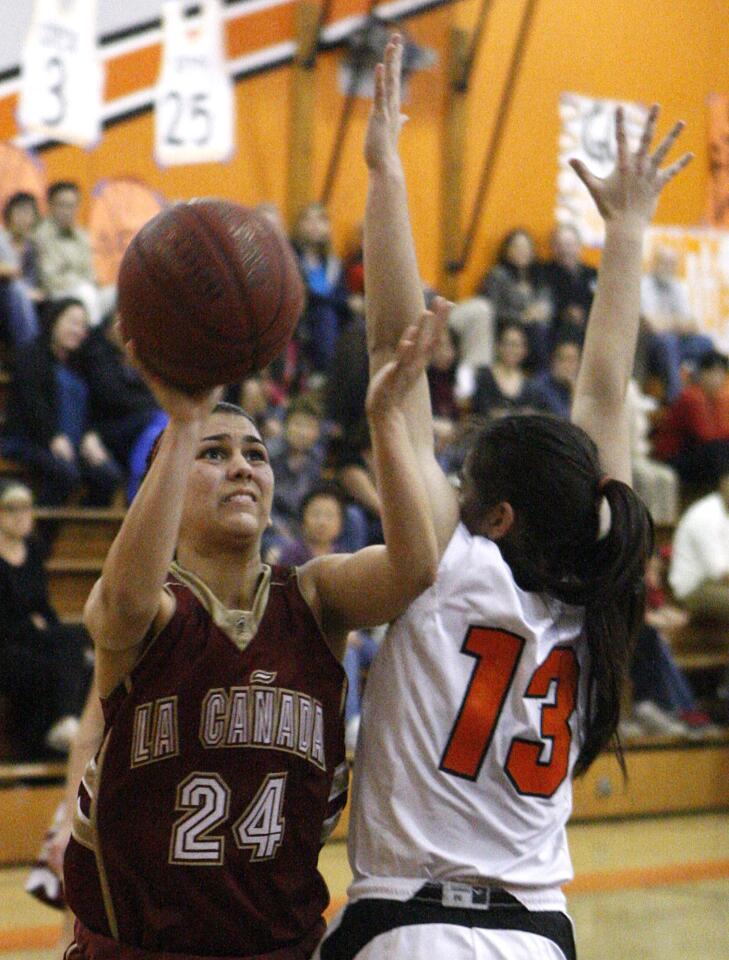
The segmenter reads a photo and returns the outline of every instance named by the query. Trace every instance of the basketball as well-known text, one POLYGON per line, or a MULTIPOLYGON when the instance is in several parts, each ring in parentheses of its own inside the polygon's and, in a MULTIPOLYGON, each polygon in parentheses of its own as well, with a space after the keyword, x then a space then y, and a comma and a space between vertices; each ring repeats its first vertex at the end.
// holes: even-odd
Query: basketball
POLYGON ((123 339, 133 339, 139 359, 151 372, 173 385, 191 392, 237 381, 265 367, 281 353, 290 339, 303 308, 304 289, 296 260, 285 236, 266 217, 236 203, 215 199, 198 199, 171 205, 145 224, 133 238, 121 262, 118 280, 118 305, 123 339))

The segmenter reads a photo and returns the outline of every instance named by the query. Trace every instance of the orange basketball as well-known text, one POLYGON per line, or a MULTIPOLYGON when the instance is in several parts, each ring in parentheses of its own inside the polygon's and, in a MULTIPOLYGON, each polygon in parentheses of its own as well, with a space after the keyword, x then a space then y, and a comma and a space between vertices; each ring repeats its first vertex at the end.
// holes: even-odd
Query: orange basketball
POLYGON ((118 281, 118 301, 123 337, 133 339, 138 356, 149 370, 173 385, 192 391, 236 382, 266 366, 282 352, 291 337, 304 305, 304 287, 295 257, 286 237, 267 218, 248 208, 224 200, 202 199, 172 204, 143 226, 130 243, 121 262, 118 281))

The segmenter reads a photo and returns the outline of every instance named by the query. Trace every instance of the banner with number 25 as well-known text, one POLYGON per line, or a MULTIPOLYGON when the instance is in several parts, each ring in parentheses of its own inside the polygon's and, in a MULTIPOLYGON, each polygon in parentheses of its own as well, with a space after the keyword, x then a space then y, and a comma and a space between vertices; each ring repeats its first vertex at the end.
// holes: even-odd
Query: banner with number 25
POLYGON ((91 147, 100 140, 101 130, 104 73, 96 42, 96 22, 97 0, 35 0, 30 29, 26 39, 21 62, 21 84, 18 117, 19 124, 24 133, 36 134, 81 147, 91 147))
POLYGON ((235 113, 233 85, 226 69, 222 9, 219 0, 202 0, 199 16, 186 18, 181 0, 165 0, 162 10, 163 30, 163 49, 161 70, 155 94, 155 160, 162 165, 189 164, 230 160, 234 151, 234 119, 235 113))

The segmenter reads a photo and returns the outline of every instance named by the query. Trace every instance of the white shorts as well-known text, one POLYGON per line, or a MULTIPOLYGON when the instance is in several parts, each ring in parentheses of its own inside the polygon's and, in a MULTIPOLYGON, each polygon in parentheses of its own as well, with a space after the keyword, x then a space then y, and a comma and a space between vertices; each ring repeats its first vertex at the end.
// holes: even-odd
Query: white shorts
POLYGON ((566 954, 552 938, 516 929, 492 929, 475 926, 426 921, 399 926, 378 933, 357 949, 355 942, 358 937, 348 935, 344 944, 340 933, 339 944, 333 953, 327 942, 338 930, 344 918, 346 907, 334 917, 312 960, 404 960, 569 960, 574 954, 566 954))

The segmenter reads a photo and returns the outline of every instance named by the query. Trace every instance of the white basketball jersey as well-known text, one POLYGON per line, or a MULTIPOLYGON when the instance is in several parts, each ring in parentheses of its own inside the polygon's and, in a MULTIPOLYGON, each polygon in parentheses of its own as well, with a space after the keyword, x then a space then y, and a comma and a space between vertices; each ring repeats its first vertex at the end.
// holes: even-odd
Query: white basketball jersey
POLYGON ((21 61, 21 81, 18 120, 24 131, 45 135, 59 141, 88 148, 99 142, 101 131, 104 73, 96 42, 96 0, 35 0, 33 14, 21 61))
POLYGON ((182 0, 165 0, 162 8, 163 36, 162 66, 155 94, 155 159, 162 165, 228 161, 234 153, 235 106, 233 86, 226 68, 222 8, 219 0, 202 0, 199 17, 185 18, 182 0))
POLYGON ((368 675, 355 762, 349 849, 354 876, 349 897, 384 896, 406 899, 426 879, 487 878, 515 891, 533 890, 529 905, 552 909, 564 902, 557 888, 573 876, 564 828, 571 811, 571 772, 580 748, 579 722, 584 713, 588 660, 583 628, 583 610, 519 588, 495 544, 458 526, 442 559, 435 583, 391 626, 368 675), (557 891, 558 901, 539 900, 539 891, 557 891))

